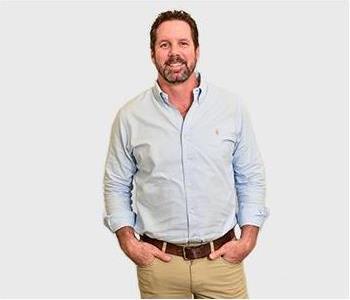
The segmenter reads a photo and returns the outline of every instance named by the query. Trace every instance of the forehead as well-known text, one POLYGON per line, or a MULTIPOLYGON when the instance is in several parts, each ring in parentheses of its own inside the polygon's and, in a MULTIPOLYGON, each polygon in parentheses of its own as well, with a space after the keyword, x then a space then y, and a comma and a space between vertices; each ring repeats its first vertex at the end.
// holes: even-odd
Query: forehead
POLYGON ((160 24, 160 25, 157 30, 157 40, 170 39, 191 39, 191 29, 189 25, 189 24, 184 21, 178 20, 172 20, 170 21, 166 21, 160 24))

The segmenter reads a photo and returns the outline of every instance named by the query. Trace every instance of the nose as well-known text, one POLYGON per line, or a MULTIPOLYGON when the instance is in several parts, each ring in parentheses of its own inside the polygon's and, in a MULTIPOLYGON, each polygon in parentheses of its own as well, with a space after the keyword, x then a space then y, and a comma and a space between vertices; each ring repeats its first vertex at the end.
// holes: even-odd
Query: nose
POLYGON ((178 54, 180 51, 179 52, 180 48, 176 45, 171 45, 170 47, 169 56, 178 54))

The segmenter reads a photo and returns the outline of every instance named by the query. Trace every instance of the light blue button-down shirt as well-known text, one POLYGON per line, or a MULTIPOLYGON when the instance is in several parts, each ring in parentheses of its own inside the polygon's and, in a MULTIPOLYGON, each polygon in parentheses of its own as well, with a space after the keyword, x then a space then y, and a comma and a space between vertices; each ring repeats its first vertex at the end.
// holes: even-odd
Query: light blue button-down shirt
POLYGON ((193 90, 193 102, 184 119, 156 82, 155 86, 143 92, 128 102, 118 111, 112 126, 109 147, 105 166, 104 185, 104 197, 105 203, 104 224, 112 233, 124 226, 132 226, 137 233, 174 243, 198 243, 205 242, 218 238, 236 225, 242 226, 248 224, 261 227, 270 213, 265 204, 265 174, 264 167, 247 111, 240 97, 205 81, 201 75, 197 73, 201 84, 193 90))

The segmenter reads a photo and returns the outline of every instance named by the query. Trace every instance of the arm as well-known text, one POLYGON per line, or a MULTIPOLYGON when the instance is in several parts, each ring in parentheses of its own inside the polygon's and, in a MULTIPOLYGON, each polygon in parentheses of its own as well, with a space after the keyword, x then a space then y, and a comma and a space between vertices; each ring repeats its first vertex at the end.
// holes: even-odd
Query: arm
POLYGON ((218 249, 210 254, 209 258, 214 259, 220 256, 232 263, 241 262, 252 251, 256 244, 258 233, 269 213, 268 209, 265 206, 265 176, 263 163, 259 152, 248 114, 240 100, 239 104, 240 108, 237 113, 237 122, 238 134, 237 145, 233 157, 233 165, 235 185, 237 193, 238 207, 238 211, 236 215, 238 223, 241 229, 241 236, 239 240, 233 240, 228 242, 218 249))
POLYGON ((241 235, 240 240, 245 243, 247 248, 249 249, 253 249, 255 246, 257 241, 257 237, 259 232, 259 228, 258 226, 250 225, 243 225, 241 228, 241 235))
POLYGON ((165 261, 169 261, 172 257, 167 255, 153 245, 139 241, 134 234, 134 229, 136 214, 132 211, 131 202, 132 180, 137 171, 136 162, 130 150, 129 140, 129 136, 127 132, 126 127, 123 122, 121 112, 119 111, 113 124, 105 167, 104 184, 104 192, 105 208, 104 225, 112 232, 116 234, 120 246, 123 251, 132 261, 138 265, 147 265, 155 256, 165 261))
POLYGON ((134 227, 136 214, 132 211, 131 202, 131 194, 133 177, 136 172, 136 164, 131 153, 129 143, 129 139, 127 131, 123 121, 121 111, 119 111, 114 120, 111 131, 109 147, 105 164, 104 183, 104 199, 105 207, 104 224, 110 231, 114 233, 122 227, 127 226, 134 227))
POLYGON ((137 244, 138 240, 135 236, 135 233, 133 227, 129 226, 125 226, 120 228, 115 232, 119 242, 119 244, 122 250, 126 253, 127 253, 127 249, 129 248, 129 245, 134 245, 135 241, 137 244))
POLYGON ((233 157, 233 164, 235 184, 237 193, 238 205, 237 221, 241 229, 241 239, 251 246, 255 245, 258 233, 269 214, 269 210, 265 205, 265 193, 266 189, 265 182, 265 170, 255 137, 249 115, 242 101, 240 99, 237 120, 237 127, 239 132, 237 141, 237 145, 233 157))

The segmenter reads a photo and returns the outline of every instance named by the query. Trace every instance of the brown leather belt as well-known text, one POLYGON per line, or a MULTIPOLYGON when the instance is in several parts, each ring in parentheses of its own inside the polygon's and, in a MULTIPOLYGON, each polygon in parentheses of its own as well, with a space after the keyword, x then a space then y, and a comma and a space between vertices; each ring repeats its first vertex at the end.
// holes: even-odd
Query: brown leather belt
MULTIPOLYGON (((210 242, 197 246, 181 246, 171 243, 167 242, 166 246, 165 253, 174 254, 172 255, 182 256, 185 260, 189 260, 208 256, 211 252, 210 242)), ((226 233, 226 234, 219 238, 215 240, 213 240, 214 250, 216 250, 224 244, 232 239, 236 239, 234 230, 233 228, 226 233)), ((151 244, 155 246, 160 249, 162 249, 164 241, 151 238, 146 235, 140 235, 140 240, 151 244)))

